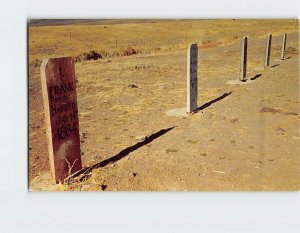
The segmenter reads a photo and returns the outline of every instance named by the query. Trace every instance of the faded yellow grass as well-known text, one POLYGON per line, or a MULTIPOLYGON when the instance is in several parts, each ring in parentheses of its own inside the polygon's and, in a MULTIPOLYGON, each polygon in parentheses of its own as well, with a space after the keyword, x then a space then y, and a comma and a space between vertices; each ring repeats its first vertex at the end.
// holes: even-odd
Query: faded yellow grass
POLYGON ((176 20, 171 20, 168 22, 156 20, 151 23, 130 23, 130 19, 128 24, 102 25, 77 25, 29 27, 29 60, 30 64, 34 59, 40 59, 51 57, 71 56, 74 57, 91 50, 95 50, 101 54, 105 54, 112 55, 118 53, 122 53, 129 45, 143 54, 156 53, 185 50, 190 43, 198 43, 199 46, 204 48, 228 45, 237 42, 241 37, 246 35, 254 39, 264 38, 267 33, 271 33, 275 36, 281 34, 283 30, 288 33, 293 32, 298 30, 298 20, 176 20))

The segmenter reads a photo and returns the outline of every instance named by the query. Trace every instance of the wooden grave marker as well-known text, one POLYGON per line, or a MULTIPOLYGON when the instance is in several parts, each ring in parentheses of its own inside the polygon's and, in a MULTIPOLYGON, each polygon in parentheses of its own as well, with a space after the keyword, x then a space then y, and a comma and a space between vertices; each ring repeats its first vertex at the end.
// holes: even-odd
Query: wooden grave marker
POLYGON ((79 125, 75 75, 75 70, 74 63, 70 57, 65 57, 59 58, 44 59, 41 66, 41 77, 43 100, 44 107, 49 156, 50 168, 53 179, 56 183, 61 182, 70 175, 82 168, 80 149, 79 125))

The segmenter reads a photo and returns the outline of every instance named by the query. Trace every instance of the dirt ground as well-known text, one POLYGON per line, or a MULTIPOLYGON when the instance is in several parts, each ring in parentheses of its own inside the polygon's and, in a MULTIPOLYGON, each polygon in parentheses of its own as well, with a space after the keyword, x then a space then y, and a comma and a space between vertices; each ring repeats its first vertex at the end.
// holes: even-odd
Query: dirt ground
MULTIPOLYGON (((84 167, 95 166, 83 180, 68 184, 53 184, 51 180, 42 99, 39 68, 39 60, 45 57, 66 56, 74 56, 88 48, 78 44, 74 45, 74 51, 70 54, 67 45, 65 52, 53 49, 49 51, 52 42, 43 43, 43 38, 52 37, 51 30, 62 30, 61 26, 29 27, 29 75, 28 79, 29 117, 29 189, 48 191, 253 191, 288 191, 300 189, 299 74, 299 26, 297 20, 266 21, 252 20, 238 20, 230 22, 226 20, 200 21, 156 22, 155 26, 160 29, 154 35, 146 33, 149 23, 108 25, 114 37, 122 27, 123 42, 120 38, 116 49, 121 49, 138 44, 137 50, 146 51, 130 56, 108 56, 96 61, 84 61, 75 63, 76 72, 82 159, 84 167), (199 44, 198 67, 198 101, 199 111, 190 115, 185 114, 186 100, 186 68, 187 44, 195 42, 199 44), (247 77, 248 81, 242 85, 232 83, 239 78, 240 40, 243 35, 249 35, 247 77), (273 34, 270 68, 263 68, 264 61, 265 37, 268 32, 273 34), (281 32, 288 32, 286 60, 280 62, 281 39, 281 32), (192 31, 197 25, 220 24, 217 30, 192 31), (181 34, 176 34, 183 26, 190 29, 190 37, 185 37, 181 34), (123 31, 133 29, 141 33, 133 39, 123 31), (198 41, 194 39, 204 33, 206 38, 198 41), (148 45, 141 37, 149 39, 148 45), (170 30, 166 36, 164 28, 170 30), (222 39, 215 41, 209 37, 222 39), (171 38, 173 45, 168 47, 171 38), (157 40, 161 44, 155 47, 157 40), (154 42, 155 35, 159 38, 154 42)), ((67 31, 80 37, 78 25, 67 25, 67 31)), ((104 25, 80 25, 86 29, 97 26, 104 30, 104 25)), ((113 49, 107 48, 108 53, 114 54, 113 49)), ((91 42, 91 49, 95 42, 94 38, 91 42)), ((62 43, 59 36, 55 39, 62 43)))

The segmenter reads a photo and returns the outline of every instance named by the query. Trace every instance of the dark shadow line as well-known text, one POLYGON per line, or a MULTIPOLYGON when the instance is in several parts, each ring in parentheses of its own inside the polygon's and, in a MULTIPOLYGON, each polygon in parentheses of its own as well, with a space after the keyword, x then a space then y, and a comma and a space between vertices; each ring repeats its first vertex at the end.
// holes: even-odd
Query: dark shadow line
POLYGON ((262 74, 259 74, 255 75, 255 76, 250 79, 253 80, 254 80, 260 77, 262 74))
POLYGON ((100 162, 89 167, 85 168, 82 169, 74 173, 70 176, 65 179, 66 183, 67 182, 71 179, 76 177, 80 175, 84 175, 80 179, 81 182, 85 177, 87 175, 93 170, 98 168, 103 167, 109 164, 117 161, 123 158, 132 152, 149 143, 161 136, 178 126, 174 126, 166 129, 161 129, 161 130, 151 135, 146 137, 143 141, 139 142, 132 146, 128 147, 125 149, 121 151, 116 155, 100 162))
POLYGON ((194 110, 194 113, 196 113, 208 107, 212 104, 223 99, 232 93, 232 91, 227 93, 226 93, 221 96, 220 96, 217 98, 206 103, 194 110))
POLYGON ((272 65, 271 68, 273 68, 280 65, 281 64, 274 64, 276 65, 272 65))
POLYGON ((287 60, 291 58, 291 56, 288 57, 283 59, 283 60, 287 60))

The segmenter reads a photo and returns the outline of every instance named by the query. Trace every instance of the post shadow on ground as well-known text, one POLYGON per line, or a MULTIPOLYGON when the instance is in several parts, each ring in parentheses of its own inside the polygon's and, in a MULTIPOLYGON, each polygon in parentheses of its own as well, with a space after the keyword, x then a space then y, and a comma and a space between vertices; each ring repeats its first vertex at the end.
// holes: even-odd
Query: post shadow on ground
POLYGON ((73 179, 80 176, 79 181, 86 179, 93 170, 98 168, 103 167, 111 163, 113 163, 123 158, 132 152, 140 148, 141 147, 146 145, 173 129, 178 126, 174 126, 169 128, 159 130, 158 132, 154 133, 149 136, 145 137, 145 139, 144 140, 137 143, 132 146, 130 146, 125 149, 121 151, 117 154, 107 159, 100 162, 89 167, 84 168, 73 174, 65 179, 65 182, 68 182, 73 179))
POLYGON ((273 68, 280 65, 279 63, 277 64, 275 64, 270 67, 273 68))
POLYGON ((261 77, 262 74, 257 74, 253 77, 249 79, 251 80, 255 80, 260 77, 261 77))
POLYGON ((229 92, 224 94, 215 99, 212 100, 206 103, 194 110, 194 113, 196 113, 208 107, 212 104, 221 100, 228 96, 233 92, 231 91, 229 92))

